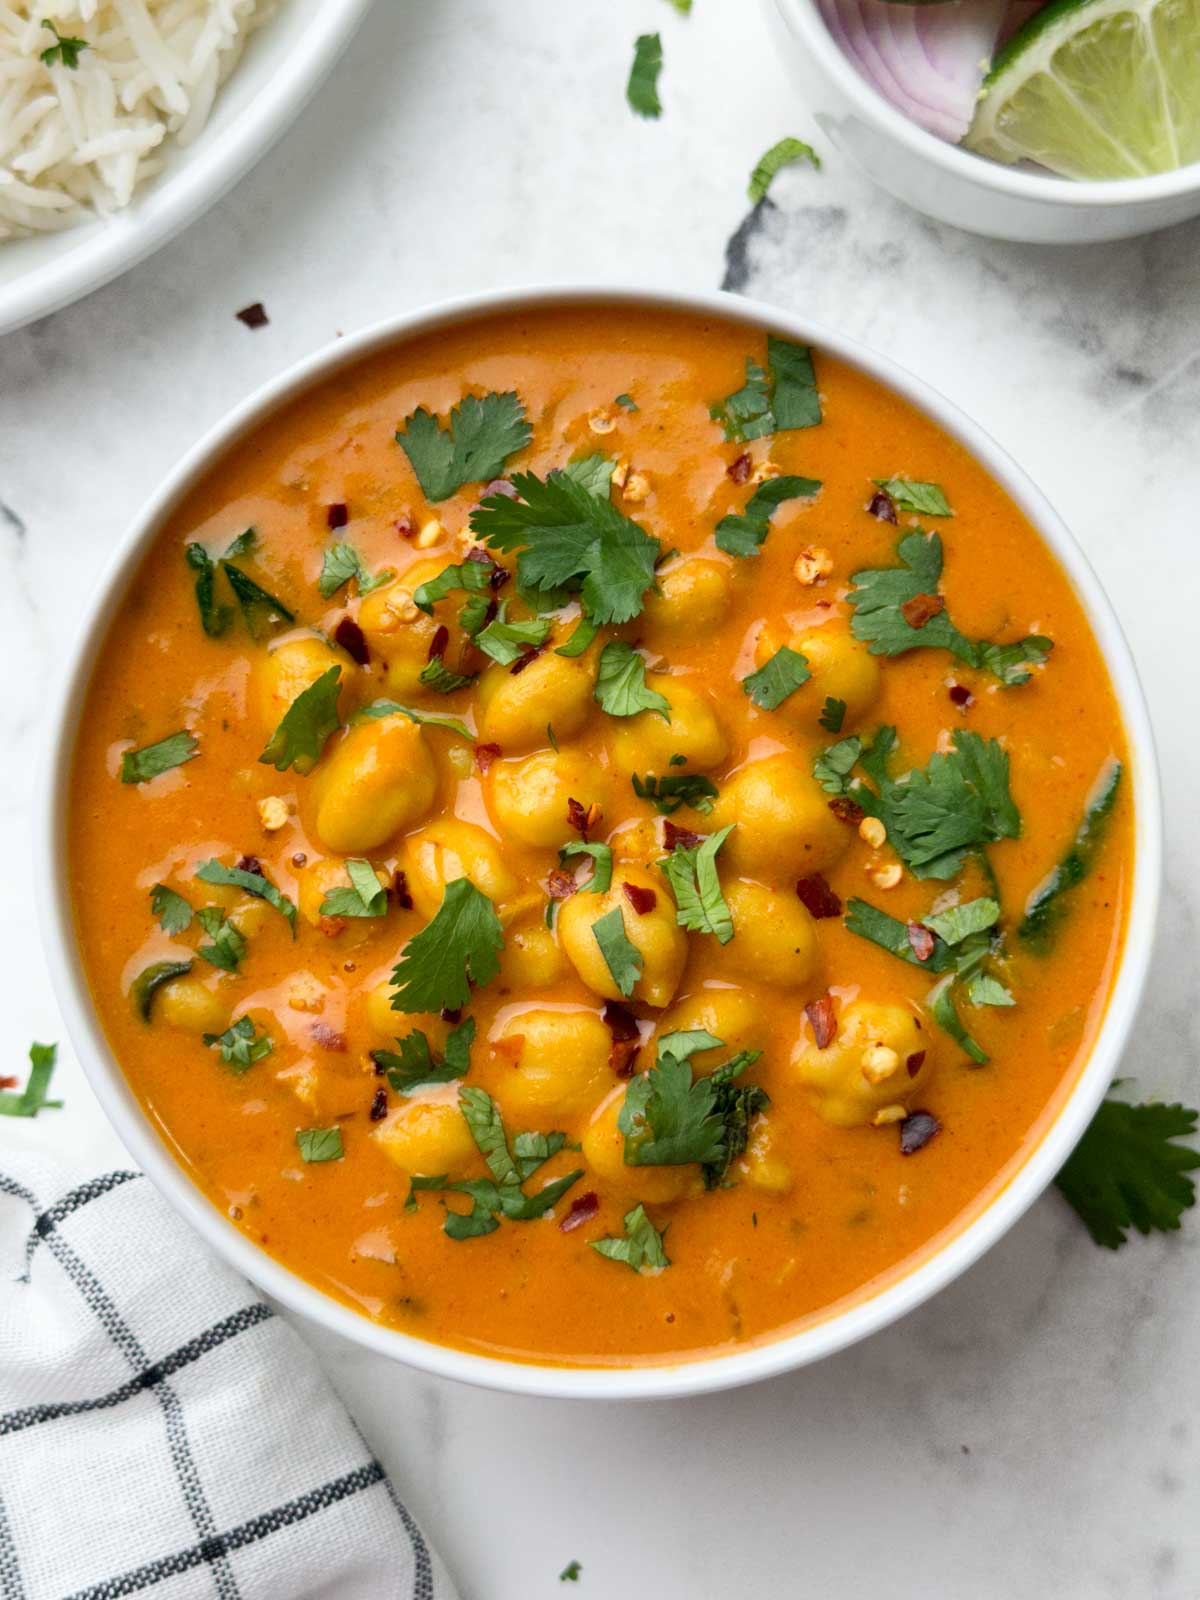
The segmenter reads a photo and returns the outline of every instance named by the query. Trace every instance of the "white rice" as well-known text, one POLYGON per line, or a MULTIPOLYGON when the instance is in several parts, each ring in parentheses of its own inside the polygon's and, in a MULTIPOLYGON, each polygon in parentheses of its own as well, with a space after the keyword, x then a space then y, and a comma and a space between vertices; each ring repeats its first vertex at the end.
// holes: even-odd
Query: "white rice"
POLYGON ((69 226, 125 207, 138 187, 161 171, 166 143, 188 144, 202 131, 219 88, 238 61, 246 36, 270 14, 269 0, 0 0, 0 240, 69 226), (61 37, 87 40, 74 70, 58 60, 44 65, 40 54, 55 44, 55 34, 42 22, 51 19, 61 37))

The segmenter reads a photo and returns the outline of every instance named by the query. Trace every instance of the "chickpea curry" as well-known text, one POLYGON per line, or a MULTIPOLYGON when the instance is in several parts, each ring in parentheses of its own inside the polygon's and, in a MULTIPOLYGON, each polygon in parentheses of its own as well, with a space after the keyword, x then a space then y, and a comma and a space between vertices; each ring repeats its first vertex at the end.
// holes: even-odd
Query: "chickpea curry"
POLYGON ((82 958, 111 1046, 152 1121, 198 1185, 252 1240, 329 1293, 407 1334, 514 1359, 610 1365, 699 1357, 780 1335, 896 1278, 963 1223, 1011 1176, 1070 1087, 1097 1034, 1120 949, 1134 860, 1124 734, 1104 663, 1069 580, 1013 503, 963 449, 902 400, 839 360, 731 322, 600 304, 475 320, 395 347, 328 378, 232 448, 169 518, 114 617, 82 710, 71 793, 70 871, 82 958))

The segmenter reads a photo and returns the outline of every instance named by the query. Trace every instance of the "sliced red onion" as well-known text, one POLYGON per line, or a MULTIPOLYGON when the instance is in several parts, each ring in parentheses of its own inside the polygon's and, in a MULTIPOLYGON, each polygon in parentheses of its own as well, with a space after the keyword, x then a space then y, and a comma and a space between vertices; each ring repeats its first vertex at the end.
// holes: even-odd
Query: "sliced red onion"
POLYGON ((1009 0, 951 0, 942 4, 898 4, 883 0, 817 0, 818 7, 833 38, 862 74, 890 103, 926 130, 947 141, 958 143, 971 123, 978 94, 1009 7, 1009 0))

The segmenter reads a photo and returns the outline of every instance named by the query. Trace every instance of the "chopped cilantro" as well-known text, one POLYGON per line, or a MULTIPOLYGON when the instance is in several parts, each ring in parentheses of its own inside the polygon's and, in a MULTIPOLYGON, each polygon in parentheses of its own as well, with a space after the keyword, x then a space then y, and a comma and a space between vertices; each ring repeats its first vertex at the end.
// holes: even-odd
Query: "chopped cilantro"
POLYGON ((611 885, 613 869, 613 851, 609 845, 578 840, 572 841, 559 850, 559 864, 565 866, 569 859, 582 854, 592 858, 593 870, 590 880, 580 887, 585 892, 606 893, 611 885))
POLYGON ((46 1098, 57 1060, 57 1044, 43 1044, 34 1042, 29 1049, 30 1072, 23 1090, 0 1092, 0 1116, 33 1118, 43 1109, 61 1109, 63 1101, 46 1098))
POLYGON ((1121 763, 1113 760, 1103 770, 1086 805, 1083 818, 1065 855, 1028 898, 1017 935, 1034 950, 1043 951, 1051 944, 1056 927, 1068 908, 1067 897, 1089 874, 1105 837, 1108 823, 1119 791, 1122 775, 1121 763))
MULTIPOLYGON (((581 1563, 577 1560, 571 1560, 559 1575, 559 1582, 577 1582, 582 1569, 581 1563)), ((690 10, 692 0, 669 0, 677 9, 685 13, 690 10)))
POLYGON ((427 713, 418 709, 407 707, 393 700, 383 699, 356 710, 349 719, 352 725, 369 720, 378 720, 394 715, 400 715, 419 725, 436 727, 449 732, 469 742, 474 742, 475 735, 460 720, 427 713))
POLYGON ((131 985, 130 998, 135 1014, 145 1021, 150 1020, 152 1002, 154 995, 161 986, 174 978, 187 975, 195 964, 190 960, 167 960, 154 963, 141 971, 131 985))
POLYGON ((255 527, 251 526, 246 528, 232 540, 224 552, 224 559, 232 560, 239 556, 253 552, 257 544, 257 531, 255 527))
POLYGON ((803 161, 807 162, 815 169, 819 170, 821 166, 820 158, 810 145, 796 137, 784 137, 771 146, 759 160, 752 172, 748 187, 748 197, 755 206, 765 199, 775 176, 785 166, 803 161))
POLYGON ((88 41, 81 38, 61 35, 53 21, 45 17, 40 25, 53 33, 55 42, 40 53, 39 60, 48 67, 61 63, 64 67, 74 70, 78 67, 80 53, 89 47, 88 41))
POLYGON ((616 463, 615 457, 610 457, 601 452, 592 452, 585 456, 573 458, 562 470, 565 476, 595 496, 607 500, 611 493, 612 476, 616 463))
POLYGON ((845 701, 833 696, 827 696, 818 717, 819 724, 827 731, 835 734, 841 732, 847 709, 847 705, 845 701))
POLYGON ((197 921, 212 943, 198 945, 197 953, 201 958, 223 971, 236 972, 247 948, 245 939, 235 925, 226 918, 219 907, 210 906, 199 909, 196 914, 197 921))
POLYGON ((678 924, 686 929, 714 935, 723 946, 735 936, 732 917, 722 894, 715 858, 735 825, 730 824, 710 836, 701 845, 690 848, 677 845, 670 855, 659 863, 669 881, 676 900, 678 924))
POLYGON ((642 954, 626 936, 622 907, 617 905, 593 924, 592 931, 614 983, 621 994, 627 998, 631 995, 641 975, 644 963, 642 954))
POLYGON ((946 517, 954 515, 943 490, 939 484, 916 481, 901 477, 872 480, 891 500, 898 509, 916 514, 946 517))
POLYGON ((138 784, 148 782, 194 758, 198 754, 199 743, 194 735, 184 729, 148 746, 123 753, 120 770, 120 782, 127 784, 138 784))
POLYGON ((629 393, 621 393, 615 397, 614 403, 629 413, 637 412, 639 408, 629 393))
POLYGON ((626 97, 631 108, 639 116, 656 119, 661 115, 662 108, 658 93, 658 81, 663 61, 663 54, 660 34, 656 33, 639 35, 635 42, 634 56, 627 84, 626 97))
POLYGON ((851 735, 828 747, 816 757, 813 767, 813 776, 826 792, 836 795, 846 794, 850 782, 850 775, 862 756, 864 744, 858 736, 851 735))
POLYGON ((186 899, 167 886, 160 883, 151 889, 151 909, 166 934, 173 936, 188 930, 192 919, 192 907, 186 899))
POLYGON ((646 1215, 643 1204, 639 1204, 623 1217, 624 1237, 607 1237, 589 1242, 592 1248, 607 1258, 624 1264, 636 1272, 662 1270, 671 1264, 666 1254, 663 1242, 666 1230, 658 1231, 646 1215))
POLYGON ((588 616, 582 614, 574 629, 564 644, 556 648, 555 654, 569 658, 575 658, 582 654, 592 642, 598 633, 598 625, 588 616))
POLYGON ((1183 1212, 1195 1203, 1195 1183, 1186 1173, 1200 1166, 1200 1152, 1175 1141, 1195 1135, 1198 1111, 1176 1104, 1147 1103, 1135 1105, 1111 1098, 1104 1101, 1056 1180, 1057 1187, 1081 1218, 1096 1244, 1115 1250, 1126 1241, 1130 1227, 1144 1234, 1178 1230, 1183 1212))
POLYGON ((466 592, 473 595, 481 595, 490 589, 494 568, 490 562, 470 560, 457 564, 448 565, 434 578, 421 583, 413 594, 413 602, 427 614, 432 614, 434 605, 454 592, 466 592))
POLYGON ((784 645, 762 667, 742 680, 742 689, 757 707, 770 711, 777 709, 780 704, 812 677, 806 657, 784 645))
POLYGON ((434 502, 445 500, 466 484, 498 478, 510 457, 527 446, 533 436, 519 395, 510 391, 465 397, 451 409, 445 429, 436 417, 422 407, 405 419, 395 438, 409 459, 425 497, 434 502))
POLYGON ((294 939, 296 931, 296 908, 292 901, 284 895, 260 872, 254 872, 238 867, 229 868, 213 858, 201 864, 194 875, 201 881, 215 885, 236 887, 251 895, 264 901, 286 918, 294 939))
POLYGON ((324 1129, 304 1129, 296 1131, 296 1141, 303 1161, 307 1163, 320 1163, 343 1159, 344 1152, 341 1129, 337 1125, 324 1129))
POLYGON ((504 934, 491 901, 465 877, 447 883, 441 907, 430 922, 406 944, 392 974, 392 1008, 399 1011, 437 1013, 444 1009, 459 1010, 469 1002, 472 984, 480 988, 497 975, 504 934))
POLYGON ((931 991, 927 999, 933 1018, 939 1025, 977 1065, 986 1065, 990 1059, 986 1052, 970 1035, 963 1024, 954 1004, 953 991, 955 980, 952 974, 943 978, 931 991))
POLYGON ((670 723, 670 703, 661 693, 647 688, 645 680, 646 660, 630 644, 622 640, 613 640, 605 645, 600 657, 593 699, 610 715, 616 717, 634 716, 642 712, 654 712, 670 723))
POLYGON ((185 551, 185 558, 188 564, 196 573, 195 594, 203 630, 209 637, 218 637, 224 633, 233 616, 233 607, 216 603, 215 596, 216 567, 209 554, 201 544, 193 542, 188 544, 185 551))
POLYGON ((777 432, 806 428, 821 423, 821 408, 810 349, 770 334, 767 341, 767 367, 765 371, 748 358, 746 363, 747 381, 742 388, 710 407, 710 416, 721 424, 727 440, 744 442, 777 432))
POLYGON ((426 1034, 421 1030, 415 1029, 397 1039, 398 1052, 379 1050, 370 1052, 372 1059, 386 1074, 390 1085, 397 1093, 408 1094, 419 1085, 447 1083, 463 1078, 469 1069, 471 1048, 475 1039, 476 1025, 474 1018, 467 1018, 448 1033, 441 1061, 434 1059, 426 1034))
POLYGON ((475 645, 500 666, 508 666, 520 659, 532 649, 536 649, 544 644, 550 632, 551 624, 547 618, 510 622, 507 617, 507 603, 502 603, 495 618, 475 636, 475 645))
POLYGON ((252 1065, 269 1055, 273 1049, 273 1042, 266 1033, 258 1034, 254 1023, 249 1016, 243 1016, 220 1035, 205 1033, 202 1040, 208 1047, 218 1047, 223 1062, 236 1074, 241 1075, 252 1065))
POLYGON ((475 674, 463 674, 447 668, 440 657, 434 657, 426 663, 419 676, 419 682, 438 693, 443 694, 454 693, 474 682, 475 674))
POLYGON ((350 880, 350 887, 338 886, 328 891, 320 905, 318 914, 322 917, 361 918, 377 918, 386 915, 388 899, 386 888, 379 883, 375 870, 368 861, 361 859, 348 859, 345 866, 350 880))
POLYGON ((848 931, 873 943, 900 959, 934 974, 943 973, 954 964, 953 954, 943 941, 935 938, 933 950, 925 961, 919 959, 909 938, 908 924, 857 898, 848 901, 845 925, 848 931))
POLYGON ((226 558, 221 558, 220 565, 232 589, 250 634, 256 640, 282 626, 295 622, 295 614, 273 595, 257 584, 226 558))
POLYGON ((716 526, 715 539, 718 548, 728 554, 745 558, 757 555, 769 532, 771 514, 782 502, 795 498, 807 498, 816 494, 821 487, 820 481, 803 477, 783 475, 766 481, 755 490, 743 513, 725 515, 716 526))
POLYGON ((736 1087, 734 1080, 759 1058, 760 1051, 742 1051, 708 1075, 695 1079, 688 1058, 698 1050, 717 1047, 722 1041, 700 1030, 666 1035, 660 1042, 654 1067, 630 1081, 617 1123, 624 1137, 624 1160, 629 1166, 701 1164, 707 1188, 713 1188, 723 1181, 732 1161, 745 1149, 750 1120, 770 1103, 764 1091, 756 1086, 736 1087))
POLYGON ((632 785, 639 798, 650 800, 661 815, 671 815, 685 804, 706 815, 711 812, 719 791, 708 777, 700 774, 685 774, 658 776, 648 773, 644 779, 633 773, 631 779, 632 785))
POLYGON ((373 577, 366 569, 356 549, 348 542, 339 542, 324 550, 322 570, 318 582, 319 591, 324 598, 329 599, 344 585, 352 579, 357 579, 360 594, 367 594, 373 589, 391 581, 395 576, 395 570, 388 568, 373 577))
POLYGON ((260 763, 274 766, 280 772, 293 766, 298 774, 305 775, 317 764, 328 738, 341 726, 338 712, 341 666, 332 666, 295 698, 275 730, 259 759, 260 763))

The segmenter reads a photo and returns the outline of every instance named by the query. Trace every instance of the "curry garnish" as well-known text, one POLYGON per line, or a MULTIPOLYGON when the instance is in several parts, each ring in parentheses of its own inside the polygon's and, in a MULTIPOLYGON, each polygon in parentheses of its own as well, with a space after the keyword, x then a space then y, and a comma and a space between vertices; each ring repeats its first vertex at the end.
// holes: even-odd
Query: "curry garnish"
POLYGON ((192 733, 183 730, 167 736, 151 745, 127 751, 122 756, 120 771, 120 782, 127 784, 147 783, 193 759, 199 752, 199 741, 192 733))
MULTIPOLYGON (((30 1070, 25 1087, 17 1092, 9 1088, 0 1089, 0 1116, 33 1118, 43 1109, 61 1109, 63 1101, 48 1099, 48 1091, 57 1060, 57 1044, 43 1044, 34 1042, 29 1049, 30 1070)), ((7 1082, 12 1085, 16 1080, 10 1077, 7 1082)))
POLYGON ((1195 1203, 1195 1183, 1187 1174, 1200 1166, 1200 1151, 1177 1142, 1196 1134, 1198 1112, 1178 1104, 1147 1103, 1133 1104, 1113 1098, 1105 1100, 1055 1181, 1060 1191, 1077 1212, 1096 1243, 1111 1250, 1121 1247, 1133 1227, 1143 1234, 1179 1229, 1183 1212, 1195 1203))
POLYGON ((655 119, 661 115, 662 108, 658 92, 658 81, 663 61, 661 37, 658 33, 639 35, 635 42, 634 55, 626 90, 626 97, 629 105, 638 116, 655 119))
POLYGON ((664 1247, 665 1228, 658 1230, 647 1216, 643 1205, 639 1204, 623 1216, 623 1236, 590 1241, 591 1248, 604 1257, 624 1264, 636 1272, 663 1270, 671 1264, 664 1247))
POLYGON ((466 396, 450 410, 447 427, 422 407, 406 418, 394 436, 408 458, 425 497, 432 502, 442 502, 466 484, 494 479, 502 473, 509 458, 527 446, 532 434, 521 400, 514 391, 466 396))
POLYGON ((472 985, 482 986, 497 975, 504 938, 502 928, 491 901, 465 877, 447 883, 440 908, 430 922, 408 942, 392 974, 392 1009, 408 1012, 433 1012, 464 1007, 470 1000, 472 985))
POLYGON ((748 197, 755 206, 765 199, 775 177, 785 166, 805 161, 816 170, 820 170, 821 160, 813 148, 803 140, 789 136, 779 140, 766 151, 754 167, 748 185, 748 197))

